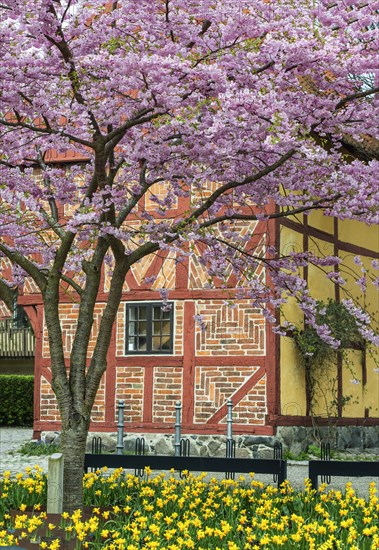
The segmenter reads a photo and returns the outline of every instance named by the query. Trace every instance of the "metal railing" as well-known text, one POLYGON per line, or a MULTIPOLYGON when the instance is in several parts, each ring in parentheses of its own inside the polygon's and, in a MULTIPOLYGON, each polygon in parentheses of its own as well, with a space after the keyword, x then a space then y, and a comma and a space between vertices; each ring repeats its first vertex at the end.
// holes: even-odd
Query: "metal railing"
POLYGON ((328 478, 327 482, 330 482, 330 476, 347 477, 379 477, 379 462, 345 461, 317 460, 311 460, 308 467, 309 474, 308 476, 311 482, 312 489, 318 490, 318 476, 328 478))
POLYGON ((4 320, 0 320, 0 357, 13 358, 20 358, 33 357, 35 350, 35 337, 31 327, 23 327, 19 328, 14 326, 14 321, 11 319, 6 319, 4 320))
MULTIPOLYGON (((144 476, 144 468, 149 467, 154 470, 167 470, 174 469, 179 471, 181 478, 183 470, 207 472, 224 472, 227 479, 234 479, 236 472, 244 473, 273 474, 273 481, 277 483, 278 488, 287 478, 287 461, 283 459, 283 448, 280 442, 274 443, 273 459, 264 459, 236 458, 235 445, 233 434, 232 400, 228 399, 227 404, 227 415, 226 454, 225 458, 190 456, 190 440, 181 438, 181 410, 182 406, 180 401, 175 402, 175 411, 174 456, 153 455, 149 456, 145 455, 145 441, 143 437, 135 439, 135 455, 124 455, 124 412, 125 404, 124 400, 119 400, 117 416, 117 436, 116 455, 104 455, 96 448, 92 447, 92 454, 85 454, 84 470, 106 466, 113 468, 121 467, 125 469, 135 469, 135 475, 144 476)), ((318 476, 322 482, 329 484, 332 476, 355 477, 361 477, 368 476, 379 477, 379 462, 331 461, 331 451, 329 442, 321 442, 321 460, 310 460, 308 466, 308 475, 313 489, 318 490, 318 476)))
POLYGON ((287 464, 285 460, 263 459, 197 457, 179 456, 170 456, 154 455, 150 456, 136 455, 121 455, 113 454, 109 455, 101 454, 85 454, 84 470, 87 471, 88 468, 100 468, 106 466, 110 468, 138 469, 139 470, 149 467, 154 470, 169 470, 174 469, 180 472, 184 470, 203 472, 232 472, 248 473, 253 472, 258 474, 262 473, 267 474, 276 474, 278 487, 284 482, 287 477, 287 464))
POLYGON ((181 437, 181 410, 182 406, 180 401, 175 402, 174 449, 174 456, 168 455, 145 455, 145 442, 143 438, 137 438, 135 444, 135 455, 124 455, 124 412, 125 404, 124 400, 119 400, 117 414, 117 435, 116 454, 102 454, 97 451, 85 454, 84 470, 104 467, 115 468, 134 469, 135 475, 144 476, 144 468, 149 467, 154 470, 177 470, 182 478, 183 470, 205 472, 224 472, 227 479, 234 479, 236 472, 243 473, 274 474, 278 487, 285 481, 287 474, 287 462, 281 458, 269 459, 257 459, 235 458, 235 442, 233 438, 233 422, 232 413, 233 403, 229 399, 227 403, 227 422, 226 457, 200 457, 190 456, 190 440, 181 437))

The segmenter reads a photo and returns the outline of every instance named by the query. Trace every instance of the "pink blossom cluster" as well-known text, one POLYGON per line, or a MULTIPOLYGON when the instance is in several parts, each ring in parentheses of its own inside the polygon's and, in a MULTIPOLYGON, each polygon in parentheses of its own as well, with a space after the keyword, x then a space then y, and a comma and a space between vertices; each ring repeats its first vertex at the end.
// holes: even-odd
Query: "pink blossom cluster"
MULTIPOLYGON (((371 151, 378 138, 378 1, 358 2, 240 0, 236 3, 223 0, 133 0, 85 2, 78 0, 8 0, 0 9, 0 277, 8 285, 22 285, 26 276, 33 279, 44 296, 55 276, 85 295, 91 265, 106 261, 115 287, 133 264, 146 255, 163 251, 199 262, 213 282, 216 277, 226 289, 231 275, 238 281, 232 291, 262 307, 268 319, 275 320, 274 309, 295 296, 309 323, 314 321, 316 307, 301 272, 309 263, 321 267, 335 284, 345 285, 339 258, 299 250, 284 255, 272 237, 273 222, 321 210, 325 215, 377 225, 379 216, 379 155, 371 151), (252 236, 258 226, 263 238, 253 241, 252 236), (11 274, 4 266, 9 262, 14 266, 11 274)), ((347 302, 350 311, 357 317, 363 337, 376 342, 377 337, 358 306, 347 302)), ((327 327, 317 327, 320 336, 334 346, 327 327)), ((364 292, 369 279, 361 272, 356 282, 364 292)), ((162 300, 167 300, 167 289, 162 290, 162 300)))

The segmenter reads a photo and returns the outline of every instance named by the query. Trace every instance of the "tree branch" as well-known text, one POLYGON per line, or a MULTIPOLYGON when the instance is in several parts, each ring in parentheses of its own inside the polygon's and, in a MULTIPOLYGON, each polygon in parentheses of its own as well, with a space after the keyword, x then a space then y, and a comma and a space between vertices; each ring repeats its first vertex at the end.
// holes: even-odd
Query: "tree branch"
MULTIPOLYGON (((213 23, 209 20, 204 20, 202 24, 202 28, 200 32, 198 33, 198 37, 202 37, 207 31, 211 26, 212 24, 213 23)), ((188 45, 187 43, 187 48, 190 49, 194 46, 196 42, 195 41, 191 41, 188 45)))
POLYGON ((17 288, 10 288, 4 281, 0 279, 0 298, 5 304, 9 311, 12 313, 14 305, 15 300, 17 296, 17 288))
POLYGON ((37 145, 37 157, 43 176, 43 181, 45 186, 49 192, 50 196, 49 195, 48 202, 50 207, 52 220, 56 223, 58 220, 58 210, 56 202, 51 192, 51 182, 49 176, 44 174, 47 168, 42 154, 40 149, 37 145))
POLYGON ((67 5, 62 15, 60 23, 62 24, 68 12, 68 11, 71 6, 72 0, 68 0, 67 5))
POLYGON ((261 73, 275 65, 275 63, 273 60, 258 68, 253 70, 253 74, 256 75, 261 73))
POLYGON ((13 263, 17 264, 25 271, 29 274, 43 293, 46 284, 47 278, 36 265, 24 256, 18 252, 12 250, 2 242, 0 242, 0 251, 13 263))
MULTIPOLYGON (((170 0, 165 0, 165 19, 166 23, 170 23, 169 12, 169 6, 170 0)), ((175 42, 175 37, 173 32, 171 28, 170 33, 170 37, 172 42, 175 42)))
POLYGON ((379 87, 375 87, 368 90, 349 95, 345 97, 337 103, 336 108, 334 109, 338 110, 344 106, 347 103, 356 99, 364 98, 370 95, 375 94, 379 92, 379 87))
POLYGON ((86 282, 81 297, 77 322, 77 326, 70 356, 70 363, 76 367, 70 370, 69 383, 73 399, 75 411, 83 416, 85 409, 85 376, 88 346, 94 319, 94 309, 97 302, 97 296, 99 289, 101 278, 101 269, 105 255, 109 247, 107 240, 100 237, 97 242, 93 257, 91 261, 84 264, 84 268, 86 275, 86 282))
POLYGON ((106 150, 106 155, 109 156, 110 152, 114 149, 124 136, 127 130, 137 125, 149 122, 154 119, 167 114, 167 111, 160 113, 156 113, 149 116, 143 116, 153 110, 153 108, 146 108, 137 113, 134 117, 105 136, 106 150))
MULTIPOLYGON (((260 179, 271 173, 284 164, 292 157, 294 156, 297 151, 293 148, 279 158, 279 160, 254 175, 250 176, 239 182, 235 181, 230 182, 222 186, 212 193, 197 210, 195 210, 190 219, 192 221, 198 218, 212 206, 218 198, 229 190, 241 187, 259 180, 260 179)), ((184 223, 187 225, 192 222, 188 221, 184 223)), ((181 222, 181 223, 183 227, 183 222, 181 222)))
MULTIPOLYGON (((308 211, 323 208, 325 205, 325 203, 333 202, 341 197, 341 193, 329 198, 321 199, 308 206, 299 207, 285 212, 279 212, 265 216, 266 220, 276 219, 284 217, 294 216, 308 211)), ((199 225, 199 228, 202 229, 216 224, 225 221, 237 220, 250 221, 257 221, 260 219, 255 214, 245 215, 236 213, 236 214, 220 216, 207 221, 199 225)))
POLYGON ((82 287, 78 284, 71 278, 63 274, 61 274, 61 279, 68 284, 80 295, 82 295, 83 291, 82 287))
MULTIPOLYGON (((79 85, 77 77, 77 73, 72 53, 65 38, 61 25, 58 20, 56 12, 52 4, 50 4, 47 10, 54 15, 58 23, 57 32, 60 38, 60 42, 45 34, 45 38, 55 46, 61 54, 65 62, 69 64, 70 68, 68 75, 71 84, 71 88, 75 99, 81 106, 86 106, 86 102, 83 96, 79 90, 79 85)), ((92 111, 87 109, 94 131, 101 136, 101 130, 92 111)))
POLYGON ((74 142, 81 144, 90 148, 93 148, 93 143, 83 139, 77 137, 60 130, 55 130, 51 128, 42 127, 36 126, 33 124, 27 123, 20 120, 18 122, 14 122, 8 121, 4 119, 0 119, 0 124, 4 126, 16 128, 25 128, 33 131, 37 133, 60 135, 74 142))
POLYGON ((137 194, 133 195, 125 207, 121 209, 117 217, 116 223, 116 227, 119 228, 125 220, 128 215, 131 211, 138 203, 141 198, 145 195, 148 190, 155 182, 146 182, 145 176, 146 176, 147 165, 147 161, 143 160, 141 163, 140 179, 141 191, 137 194))

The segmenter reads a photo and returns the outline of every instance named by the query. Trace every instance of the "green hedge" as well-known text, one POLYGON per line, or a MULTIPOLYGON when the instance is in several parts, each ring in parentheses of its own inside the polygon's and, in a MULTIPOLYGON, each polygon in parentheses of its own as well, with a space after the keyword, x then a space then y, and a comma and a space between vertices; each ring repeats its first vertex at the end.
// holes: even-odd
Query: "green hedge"
POLYGON ((33 421, 34 377, 25 375, 0 375, 0 426, 33 426, 33 421))

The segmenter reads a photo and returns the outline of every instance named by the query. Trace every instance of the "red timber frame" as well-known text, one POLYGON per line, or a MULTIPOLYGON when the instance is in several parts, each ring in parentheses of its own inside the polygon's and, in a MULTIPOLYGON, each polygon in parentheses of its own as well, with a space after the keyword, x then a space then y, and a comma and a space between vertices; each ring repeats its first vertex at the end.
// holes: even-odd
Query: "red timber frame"
MULTIPOLYGON (((266 321, 264 331, 264 354, 254 355, 254 352, 241 355, 197 355, 195 347, 195 304, 197 300, 224 300, 233 296, 236 280, 231 275, 227 291, 220 288, 210 290, 189 288, 189 260, 185 259, 175 265, 175 288, 169 292, 169 301, 182 301, 184 305, 182 337, 183 341, 183 355, 143 356, 117 356, 116 326, 114 327, 113 336, 108 353, 108 363, 105 375, 105 402, 104 421, 92 422, 89 430, 99 432, 115 431, 116 379, 118 367, 138 367, 144 369, 143 413, 142 422, 126 423, 125 430, 131 432, 154 432, 169 433, 173 430, 174 417, 171 422, 154 422, 152 389, 154 382, 154 369, 161 367, 174 367, 182 370, 182 429, 184 433, 209 434, 225 433, 226 400, 204 423, 194 423, 195 393, 195 371, 198 366, 207 367, 252 368, 251 374, 231 395, 235 407, 265 376, 266 380, 266 414, 261 423, 251 425, 235 423, 233 430, 237 434, 273 435, 274 429, 269 419, 277 416, 279 403, 277 397, 279 393, 278 382, 279 367, 278 340, 266 321)), ((38 294, 20 295, 20 302, 28 314, 36 336, 35 365, 34 422, 34 436, 38 437, 42 431, 60 430, 60 423, 55 420, 41 420, 41 409, 40 394, 42 376, 50 383, 52 378, 49 359, 43 355, 43 301, 38 294)), ((125 279, 130 289, 122 294, 122 302, 143 301, 161 300, 160 292, 151 289, 151 285, 137 282, 131 270, 125 279)), ((268 226, 263 222, 258 222, 249 244, 259 245, 259 235, 266 235, 266 244, 275 245, 278 234, 276 221, 269 221, 268 226)), ((48 161, 61 164, 87 160, 73 157, 68 153, 62 157, 53 151, 48 161)), ((145 276, 149 277, 158 273, 165 259, 165 253, 153 259, 145 276)), ((179 198, 176 210, 166 213, 166 217, 180 216, 189 206, 187 198, 179 198)), ((61 304, 72 303, 66 292, 62 292, 60 299, 61 304)), ((98 302, 104 302, 108 295, 103 291, 98 294, 98 302)), ((145 206, 143 198, 138 208, 141 212, 145 206)))

